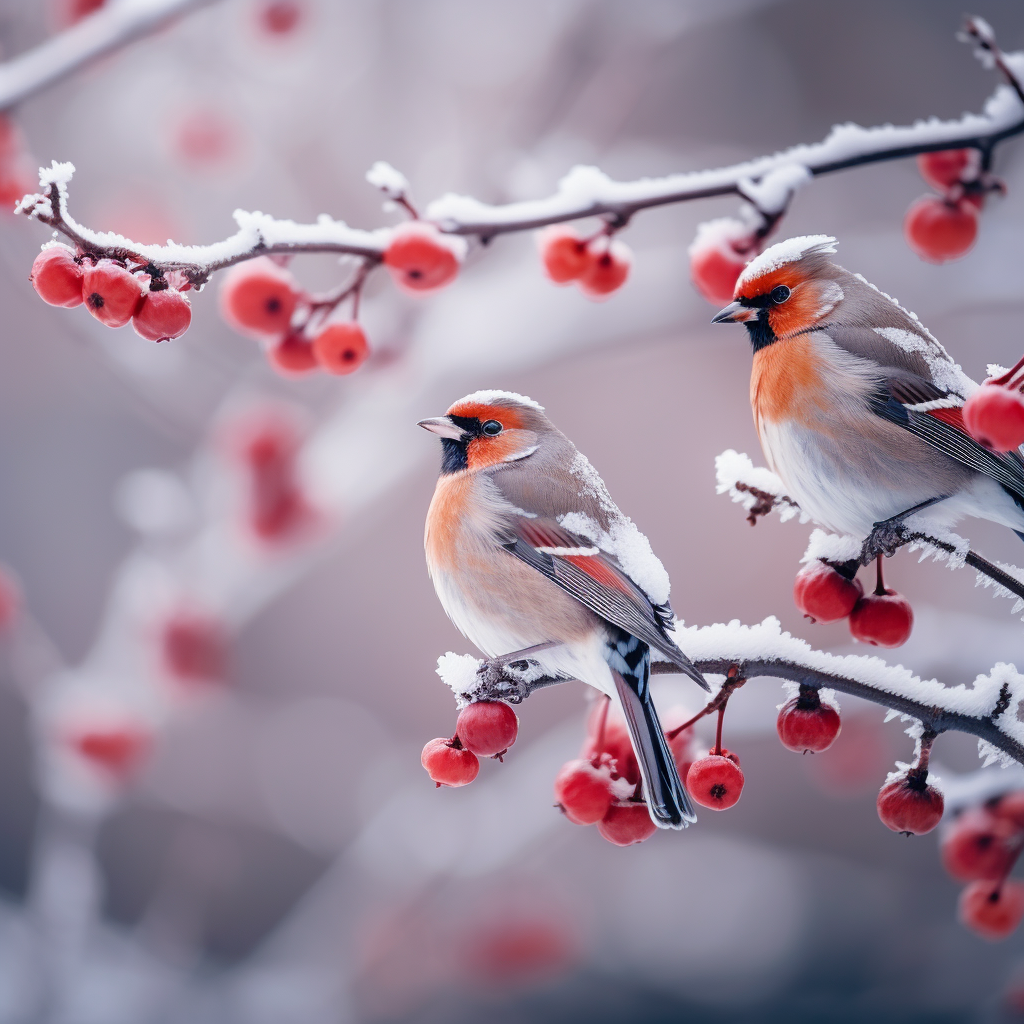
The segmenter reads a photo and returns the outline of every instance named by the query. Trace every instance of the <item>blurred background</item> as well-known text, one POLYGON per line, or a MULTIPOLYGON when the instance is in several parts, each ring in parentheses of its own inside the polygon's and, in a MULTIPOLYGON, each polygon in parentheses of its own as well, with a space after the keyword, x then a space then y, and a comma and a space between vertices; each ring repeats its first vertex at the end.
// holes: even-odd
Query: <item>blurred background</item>
MULTIPOLYGON (((551 779, 583 739, 584 687, 572 683, 538 693, 521 707, 518 744, 465 790, 435 790, 417 763, 424 742, 454 730, 453 698, 433 672, 439 654, 471 651, 436 602, 422 559, 422 524, 437 474, 437 443, 414 425, 479 387, 530 394, 589 457, 671 572, 675 612, 690 625, 778 616, 784 627, 827 650, 853 651, 845 626, 808 625, 794 609, 790 588, 811 527, 770 519, 753 528, 715 487, 714 455, 732 447, 762 462, 747 399, 750 351, 743 329, 709 325, 713 310, 689 284, 686 249, 699 222, 736 210, 726 198, 641 213, 623 236, 637 253, 630 283, 601 306, 544 279, 530 233, 497 239, 440 295, 410 299, 375 274, 363 302, 373 358, 351 378, 284 379, 218 316, 215 282, 193 300, 194 324, 182 340, 158 346, 39 301, 26 278, 46 229, 7 215, 0 224, 0 556, 20 578, 22 613, 3 641, 0 713, 0 1022, 242 1022, 683 1021, 989 1021, 1024 1013, 1024 935, 991 946, 955 924, 956 885, 939 869, 934 836, 904 840, 879 824, 873 798, 895 759, 909 760, 913 744, 879 707, 843 699, 844 731, 832 751, 799 759, 773 733, 780 683, 754 680, 731 703, 725 737, 742 756, 748 792, 728 814, 703 813, 698 827, 620 850, 552 809, 551 779), (270 431, 308 511, 292 537, 255 537, 243 522, 254 436, 270 431)), ((359 228, 398 222, 363 175, 380 158, 404 171, 421 203, 452 190, 492 202, 547 196, 573 163, 595 163, 617 180, 723 165, 823 137, 835 122, 896 123, 979 110, 997 82, 954 37, 964 11, 950 0, 633 0, 292 0, 221 0, 28 100, 13 114, 37 163, 72 160, 71 210, 82 223, 144 241, 212 242, 231 234, 235 207, 307 221, 324 211, 359 228)), ((903 211, 925 188, 911 159, 819 178, 798 195, 778 234, 834 233, 841 262, 913 308, 974 378, 1020 357, 1024 306, 1024 147, 1010 139, 995 156, 1009 195, 989 201, 974 252, 944 267, 922 263, 902 240, 903 211)), ((1021 621, 972 578, 901 552, 886 577, 915 604, 915 635, 889 659, 954 684, 1024 655, 1021 621)), ((0 43, 5 58, 35 46, 69 17, 67 6, 2 0, 0 43)), ((1024 8, 1010 0, 976 0, 1006 50, 1024 48, 1024 8)), ((979 767, 973 740, 942 736, 934 754, 948 778, 979 767)), ((974 523, 962 529, 988 558, 1024 560, 1015 537, 974 523)), ((291 269, 311 289, 340 280, 334 258, 297 258, 291 269)), ((668 680, 657 702, 699 707, 695 693, 668 680)))

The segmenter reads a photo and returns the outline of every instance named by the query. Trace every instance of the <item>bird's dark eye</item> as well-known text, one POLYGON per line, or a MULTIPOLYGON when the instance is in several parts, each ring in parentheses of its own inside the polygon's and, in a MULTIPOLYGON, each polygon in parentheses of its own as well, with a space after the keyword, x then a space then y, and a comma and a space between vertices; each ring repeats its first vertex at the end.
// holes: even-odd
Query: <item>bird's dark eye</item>
POLYGON ((501 423, 495 420, 488 420, 483 423, 481 429, 484 434, 491 436, 499 434, 503 428, 501 423))
POLYGON ((784 285, 779 285, 772 289, 770 296, 771 301, 776 304, 780 304, 784 302, 790 297, 791 293, 790 288, 784 285))

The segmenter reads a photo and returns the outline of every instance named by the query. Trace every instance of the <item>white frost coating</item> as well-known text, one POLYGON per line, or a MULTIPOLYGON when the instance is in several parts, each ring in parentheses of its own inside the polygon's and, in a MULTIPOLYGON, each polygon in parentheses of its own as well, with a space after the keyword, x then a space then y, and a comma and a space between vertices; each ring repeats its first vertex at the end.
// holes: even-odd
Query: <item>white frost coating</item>
POLYGON ((987 379, 994 379, 1003 376, 1009 371, 1009 367, 1005 367, 996 363, 989 363, 987 366, 987 379))
POLYGON ((586 457, 578 451, 570 467, 570 473, 580 481, 581 492, 594 497, 607 515, 610 528, 606 531, 584 514, 576 512, 558 517, 559 522, 567 529, 586 538, 617 559, 624 572, 645 592, 654 604, 663 604, 669 600, 670 584, 668 574, 660 560, 656 557, 646 536, 640 532, 633 522, 621 512, 612 500, 602 479, 586 457))
POLYGON ((949 552, 925 540, 916 540, 908 546, 908 553, 921 550, 920 563, 929 558, 946 565, 952 570, 963 568, 966 563, 966 557, 970 549, 970 541, 950 531, 942 525, 928 519, 925 515, 918 514, 908 518, 905 523, 911 531, 920 530, 933 538, 949 544, 954 548, 954 552, 949 552))
POLYGON ((801 559, 801 563, 811 563, 817 560, 839 563, 860 558, 863 544, 862 540, 846 535, 831 534, 819 529, 815 529, 810 536, 807 549, 801 559))
MULTIPOLYGON (((976 586, 992 589, 994 597, 1003 597, 1011 599, 1015 602, 1011 610, 1011 615, 1016 615, 1024 609, 1024 600, 1016 594, 988 576, 978 571, 976 578, 976 586)), ((1024 570, 1008 563, 996 562, 994 564, 1015 579, 1024 583, 1024 570)))
POLYGON ((443 682, 450 687, 457 698, 464 698, 471 694, 477 689, 479 681, 477 673, 483 662, 469 654, 460 655, 453 652, 448 652, 438 658, 436 672, 443 682))
POLYGON ((531 398, 515 393, 498 390, 481 390, 468 395, 454 403, 452 407, 466 403, 482 404, 486 405, 501 401, 510 401, 543 412, 545 408, 531 398))
POLYGON ((771 171, 759 181, 744 179, 739 184, 741 193, 750 200, 763 213, 769 216, 776 216, 784 212, 795 193, 812 179, 811 173, 806 166, 796 163, 783 165, 771 171))
POLYGON ((1014 758, 999 749, 989 742, 983 739, 978 739, 978 750, 979 758, 983 759, 982 767, 986 768, 993 764, 998 764, 1002 768, 1008 768, 1018 763, 1014 758))
POLYGON ((1010 129, 1022 121, 1021 103, 1011 87, 1000 84, 986 103, 982 114, 969 114, 955 121, 927 120, 908 126, 887 125, 867 128, 854 124, 835 125, 825 140, 819 143, 799 145, 781 153, 722 168, 676 174, 660 178, 646 178, 630 182, 615 182, 594 167, 575 167, 560 182, 554 196, 497 206, 486 204, 471 197, 448 194, 428 205, 427 216, 448 230, 486 233, 486 228, 535 227, 557 220, 580 218, 634 204, 726 193, 735 190, 741 181, 759 181, 779 168, 800 165, 812 173, 842 161, 910 146, 944 144, 942 148, 956 148, 968 140, 1010 129))
POLYGON ((787 264, 794 262, 813 252, 828 253, 835 253, 835 238, 827 235, 811 235, 791 238, 772 245, 748 264, 737 281, 737 289, 762 276, 772 272, 787 264))
POLYGON ((392 200, 403 198, 409 191, 409 183, 405 176, 385 161, 377 161, 366 173, 366 180, 373 186, 379 189, 392 200))
POLYGON ((955 394, 964 399, 977 388, 977 384, 966 375, 958 364, 954 362, 940 343, 922 327, 923 335, 899 328, 889 327, 875 327, 873 331, 907 353, 917 353, 923 356, 928 366, 932 381, 944 391, 955 394))
MULTIPOLYGON (((818 689, 818 696, 820 703, 831 708, 839 713, 841 709, 834 689, 823 687, 818 689)), ((800 684, 783 679, 782 686, 786 696, 786 701, 776 706, 776 710, 781 710, 789 700, 800 697, 800 684)))
POLYGON ((785 493, 785 486, 779 477, 767 468, 754 466, 748 456, 730 449, 716 456, 717 493, 728 493, 733 501, 740 504, 749 513, 760 500, 757 496, 739 486, 751 487, 773 496, 777 500, 772 510, 777 512, 783 522, 799 515, 800 522, 808 522, 809 518, 785 493))
POLYGON ((745 259, 744 252, 748 252, 754 243, 754 236, 760 221, 764 221, 748 203, 741 210, 741 218, 723 217, 700 223, 697 228, 695 236, 687 251, 690 258, 709 249, 715 249, 741 262, 745 259), (753 216, 743 217, 748 211, 753 216))

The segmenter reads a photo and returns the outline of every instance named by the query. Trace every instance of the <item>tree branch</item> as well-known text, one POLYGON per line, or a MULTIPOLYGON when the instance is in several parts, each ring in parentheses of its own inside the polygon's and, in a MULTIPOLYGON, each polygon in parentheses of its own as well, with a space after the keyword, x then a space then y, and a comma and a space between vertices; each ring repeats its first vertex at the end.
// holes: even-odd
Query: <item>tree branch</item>
MULTIPOLYGON (((485 243, 498 234, 536 229, 549 224, 596 216, 606 218, 614 231, 622 227, 640 210, 732 193, 749 201, 762 216, 761 236, 775 226, 799 185, 812 176, 937 150, 971 147, 981 150, 987 161, 995 144, 1024 131, 1023 87, 1014 69, 1020 55, 1005 56, 998 48, 990 28, 979 19, 969 19, 964 33, 986 62, 999 69, 1012 85, 998 87, 981 114, 970 114, 953 121, 930 120, 903 127, 885 126, 866 128, 849 124, 834 127, 826 140, 731 166, 632 182, 614 182, 595 167, 575 167, 562 181, 556 194, 546 199, 493 206, 465 196, 447 195, 428 205, 425 217, 446 233, 475 237, 485 243)), ((198 288, 216 271, 263 254, 328 253, 353 254, 374 264, 379 262, 392 233, 388 228, 362 232, 325 216, 310 226, 255 213, 235 212, 240 231, 226 240, 209 246, 142 246, 115 234, 95 232, 76 223, 67 212, 67 184, 74 169, 68 164, 56 164, 39 176, 43 194, 24 197, 18 209, 52 227, 87 253, 183 274, 198 288)), ((400 202, 407 203, 401 174, 379 164, 367 176, 389 195, 397 189, 400 202)), ((201 0, 152 0, 167 7, 201 0)))
POLYGON ((120 4, 110 4, 27 52, 0 64, 0 110, 6 110, 98 59, 158 30, 170 22, 216 0, 121 0, 120 4))

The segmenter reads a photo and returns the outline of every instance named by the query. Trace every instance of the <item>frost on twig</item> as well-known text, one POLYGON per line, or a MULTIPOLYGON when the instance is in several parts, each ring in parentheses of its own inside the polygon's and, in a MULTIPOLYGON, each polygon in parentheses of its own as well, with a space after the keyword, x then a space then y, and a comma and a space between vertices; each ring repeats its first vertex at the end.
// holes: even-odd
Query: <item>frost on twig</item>
MULTIPOLYGON (((924 680, 902 666, 891 666, 875 656, 837 655, 815 650, 805 641, 783 631, 778 620, 771 617, 752 627, 735 622, 704 627, 676 627, 676 641, 703 673, 724 676, 733 666, 741 678, 775 678, 815 688, 822 687, 860 697, 914 720, 933 732, 958 731, 976 736, 984 745, 982 752, 1024 763, 1024 723, 1017 717, 1024 698, 1024 677, 1011 664, 997 663, 988 674, 979 675, 972 685, 947 686, 936 680, 924 680)), ((449 653, 439 660, 437 673, 453 690, 460 705, 485 698, 519 702, 535 690, 565 680, 544 675, 537 662, 519 662, 506 666, 499 661, 484 661, 449 653)), ((651 670, 657 674, 679 672, 671 663, 655 660, 651 670)))
MULTIPOLYGON (((991 562, 971 550, 968 541, 929 520, 925 514, 918 513, 897 529, 899 536, 898 546, 908 546, 910 551, 921 550, 921 560, 928 557, 944 562, 953 570, 969 565, 977 571, 976 584, 992 588, 995 596, 1011 597, 1016 600, 1011 614, 1018 614, 1024 607, 1024 571, 1012 565, 991 562)), ((777 511, 783 521, 799 516, 802 523, 809 519, 786 493, 782 481, 768 469, 754 466, 749 457, 729 449, 716 458, 717 493, 727 493, 748 512, 748 521, 755 523, 758 517, 777 511)), ((837 564, 852 562, 867 565, 877 554, 862 538, 841 537, 815 529, 802 562, 818 559, 837 564)))

